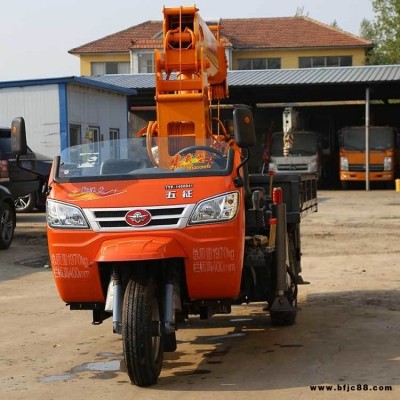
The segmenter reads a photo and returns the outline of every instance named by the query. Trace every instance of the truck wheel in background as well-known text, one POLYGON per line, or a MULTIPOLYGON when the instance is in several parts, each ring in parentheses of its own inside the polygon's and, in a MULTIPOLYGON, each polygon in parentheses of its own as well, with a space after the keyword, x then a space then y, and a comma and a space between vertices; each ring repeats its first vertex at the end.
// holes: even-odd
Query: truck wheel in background
POLYGON ((15 220, 15 215, 11 207, 8 203, 4 202, 0 206, 0 250, 4 250, 10 247, 14 236, 15 220))
POLYGON ((15 203, 16 211, 20 213, 26 213, 30 212, 35 208, 36 204, 36 194, 37 193, 33 192, 24 196, 17 198, 14 203, 15 203))
POLYGON ((140 277, 140 278, 130 279, 125 290, 122 312, 122 327, 123 349, 126 366, 131 382, 139 386, 149 386, 156 383, 161 370, 163 358, 163 338, 161 322, 161 308, 159 299, 157 296, 157 286, 153 277, 140 277))

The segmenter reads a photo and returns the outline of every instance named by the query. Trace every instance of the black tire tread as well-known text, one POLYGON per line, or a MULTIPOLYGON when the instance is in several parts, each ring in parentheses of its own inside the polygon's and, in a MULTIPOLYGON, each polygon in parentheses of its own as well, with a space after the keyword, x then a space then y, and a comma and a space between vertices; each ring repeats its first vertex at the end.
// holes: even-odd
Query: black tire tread
POLYGON ((14 235, 15 223, 15 215, 11 207, 8 203, 4 202, 3 203, 0 207, 0 219, 1 223, 0 230, 1 228, 0 235, 0 250, 5 250, 9 248, 13 240, 14 235), (3 230, 2 232, 3 224, 3 217, 6 212, 9 219, 9 220, 5 222, 8 224, 12 224, 12 228, 11 233, 7 238, 3 237, 3 230))
POLYGON ((122 330, 124 353, 125 361, 128 373, 132 383, 138 386, 149 386, 155 384, 161 371, 162 359, 162 342, 160 347, 161 353, 158 360, 154 361, 152 356, 151 335, 151 316, 151 303, 156 289, 154 281, 151 277, 148 281, 140 282, 130 280, 126 288, 123 305, 122 330))

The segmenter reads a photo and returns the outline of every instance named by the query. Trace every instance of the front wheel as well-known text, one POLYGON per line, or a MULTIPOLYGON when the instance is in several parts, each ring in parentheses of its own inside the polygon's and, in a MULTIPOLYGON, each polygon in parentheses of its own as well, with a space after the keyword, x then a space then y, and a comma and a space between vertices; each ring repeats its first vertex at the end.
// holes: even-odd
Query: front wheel
POLYGON ((161 370, 163 358, 163 339, 161 323, 161 310, 160 303, 157 293, 157 285, 153 277, 148 278, 130 279, 127 285, 124 296, 122 315, 122 327, 123 349, 125 361, 129 377, 132 383, 138 386, 149 386, 156 383, 161 370))

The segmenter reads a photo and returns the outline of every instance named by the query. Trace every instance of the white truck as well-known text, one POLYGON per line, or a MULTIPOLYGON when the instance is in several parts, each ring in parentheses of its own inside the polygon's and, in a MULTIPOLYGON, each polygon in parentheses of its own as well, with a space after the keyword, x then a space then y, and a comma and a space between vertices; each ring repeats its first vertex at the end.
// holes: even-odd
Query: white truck
POLYGON ((276 173, 311 173, 320 175, 319 144, 319 136, 317 132, 308 130, 299 129, 299 122, 298 113, 288 106, 283 113, 283 131, 279 132, 274 132, 271 139, 270 162, 269 170, 271 169, 276 173))

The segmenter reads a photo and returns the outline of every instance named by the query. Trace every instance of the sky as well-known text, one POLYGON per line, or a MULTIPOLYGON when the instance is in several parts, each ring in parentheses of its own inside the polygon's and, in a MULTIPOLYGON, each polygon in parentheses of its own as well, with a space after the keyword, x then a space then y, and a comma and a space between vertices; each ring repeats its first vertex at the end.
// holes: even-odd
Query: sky
POLYGON ((149 20, 163 20, 162 6, 189 6, 196 5, 203 19, 232 18, 276 17, 294 16, 297 10, 303 10, 302 14, 327 24, 336 21, 340 28, 358 36, 362 19, 374 20, 371 0, 240 0, 200 0, 194 1, 152 0, 13 0, 2 2, 0 17, 1 34, 0 39, 0 81, 6 81, 79 76, 79 58, 68 53, 71 49, 149 20))

